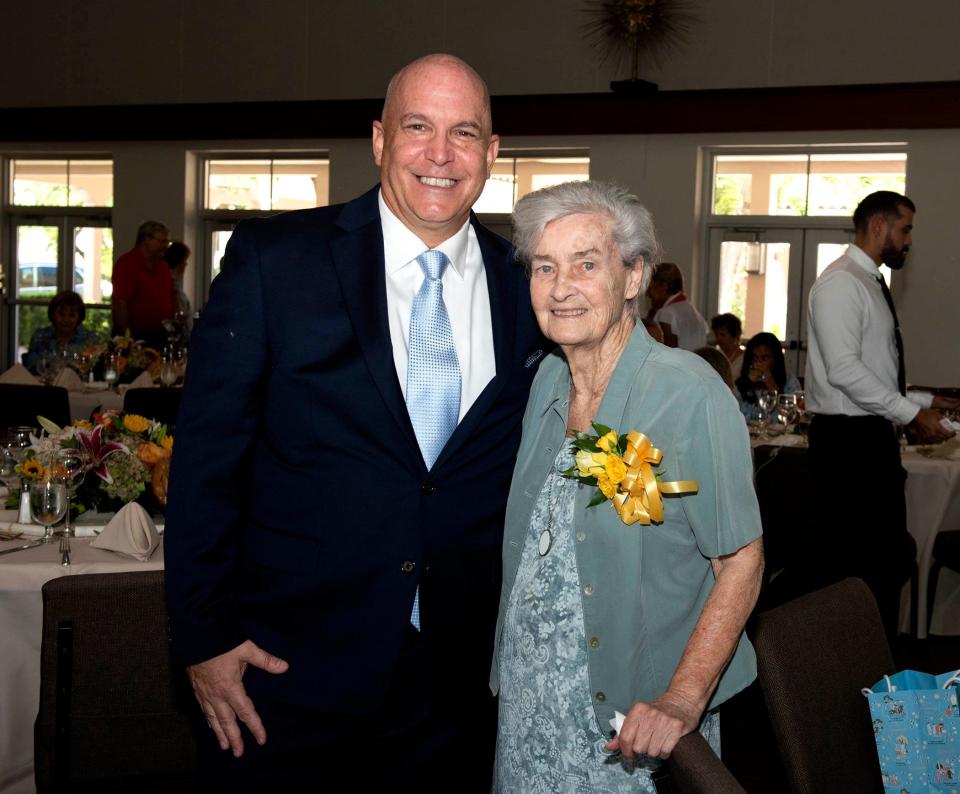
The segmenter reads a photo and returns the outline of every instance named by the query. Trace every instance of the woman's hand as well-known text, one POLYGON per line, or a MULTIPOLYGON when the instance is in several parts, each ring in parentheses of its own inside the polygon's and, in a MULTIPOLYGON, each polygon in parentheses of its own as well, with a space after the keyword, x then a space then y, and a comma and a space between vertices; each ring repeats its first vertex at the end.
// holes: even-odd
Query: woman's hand
POLYGON ((620 734, 605 745, 605 749, 613 752, 620 751, 625 759, 632 759, 640 754, 667 759, 681 737, 696 730, 703 710, 681 696, 668 691, 651 703, 638 702, 630 710, 625 719, 620 734))
POLYGON ((769 370, 758 366, 752 366, 748 372, 748 376, 755 388, 762 389, 768 391, 777 391, 775 380, 769 370))

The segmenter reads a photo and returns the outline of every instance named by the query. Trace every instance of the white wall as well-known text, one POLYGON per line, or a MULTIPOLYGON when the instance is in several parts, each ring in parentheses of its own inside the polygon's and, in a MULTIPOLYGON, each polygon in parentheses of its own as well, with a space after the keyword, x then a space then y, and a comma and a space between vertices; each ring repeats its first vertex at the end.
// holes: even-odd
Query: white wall
MULTIPOLYGON (((450 51, 467 59, 485 76, 493 94, 561 93, 606 91, 610 80, 628 76, 612 63, 602 65, 584 38, 585 0, 485 0, 178 0, 35 0, 29 3, 5 0, 0 5, 0 74, 17 76, 0 82, 0 107, 382 97, 387 77, 408 60, 430 51, 450 51)), ((909 4, 883 0, 693 0, 698 20, 688 39, 663 65, 644 74, 665 89, 681 89, 949 80, 960 80, 960 51, 956 46, 960 7, 956 0, 930 0, 909 4)), ((906 109, 890 108, 893 124, 906 109)), ((158 116, 157 124, 178 123, 158 116)))

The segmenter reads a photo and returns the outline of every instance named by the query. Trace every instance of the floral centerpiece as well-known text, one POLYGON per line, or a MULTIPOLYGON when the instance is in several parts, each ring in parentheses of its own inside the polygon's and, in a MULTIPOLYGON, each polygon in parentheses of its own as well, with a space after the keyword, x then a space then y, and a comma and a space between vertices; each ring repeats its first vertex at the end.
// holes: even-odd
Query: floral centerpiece
POLYGON ((156 511, 166 502, 166 481, 174 440, 165 425, 138 415, 114 410, 93 414, 93 421, 77 421, 63 428, 43 418, 39 418, 44 431, 38 436, 31 436, 31 445, 25 452, 24 460, 16 469, 24 480, 43 480, 47 473, 46 469, 58 449, 68 448, 81 449, 85 458, 84 475, 72 504, 77 514, 90 510, 109 513, 130 502, 139 502, 152 513, 156 511))
POLYGON ((655 471, 652 467, 660 464, 664 454, 643 434, 633 429, 622 435, 602 424, 592 423, 597 435, 577 433, 572 445, 575 456, 575 465, 562 472, 563 476, 597 488, 588 506, 592 507, 610 501, 625 525, 637 523, 646 525, 664 522, 662 495, 680 495, 697 493, 700 484, 694 480, 663 482, 664 471, 655 471))

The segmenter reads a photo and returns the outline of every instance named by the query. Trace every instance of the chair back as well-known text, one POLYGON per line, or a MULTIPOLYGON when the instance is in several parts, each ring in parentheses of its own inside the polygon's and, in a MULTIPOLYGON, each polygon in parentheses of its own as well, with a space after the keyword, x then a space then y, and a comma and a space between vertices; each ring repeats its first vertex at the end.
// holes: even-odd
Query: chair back
POLYGON ((716 754, 700 732, 695 731, 682 738, 675 747, 667 762, 672 788, 678 794, 746 794, 744 789, 716 754))
POLYGON ((169 657, 168 623, 164 597, 163 571, 75 575, 51 579, 42 587, 43 609, 40 707, 35 726, 35 773, 38 792, 85 791, 191 791, 197 766, 193 711, 197 708, 184 675, 174 674, 169 657))
POLYGON ((27 426, 39 428, 37 416, 42 416, 54 422, 62 427, 70 424, 71 416, 68 392, 64 387, 0 383, 0 427, 27 426))
POLYGON ((759 680, 792 792, 882 792, 881 774, 874 740, 868 703, 860 690, 896 671, 876 603, 868 587, 859 579, 847 579, 756 616, 753 641, 757 653, 759 680))
POLYGON ((149 387, 128 389, 124 395, 123 408, 125 412, 132 413, 167 424, 171 430, 175 427, 183 390, 179 388, 163 388, 149 387))

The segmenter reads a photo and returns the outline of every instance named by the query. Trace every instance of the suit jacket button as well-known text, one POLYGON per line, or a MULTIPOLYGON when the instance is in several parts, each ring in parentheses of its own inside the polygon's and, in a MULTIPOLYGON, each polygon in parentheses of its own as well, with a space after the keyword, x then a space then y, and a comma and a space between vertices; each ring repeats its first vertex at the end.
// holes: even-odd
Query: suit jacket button
POLYGON ((402 563, 401 567, 401 571, 406 574, 411 574, 415 569, 416 565, 413 561, 407 560, 402 563))
POLYGON ((421 487, 421 491, 423 495, 430 495, 436 492, 436 488, 431 481, 427 480, 422 483, 421 487))

